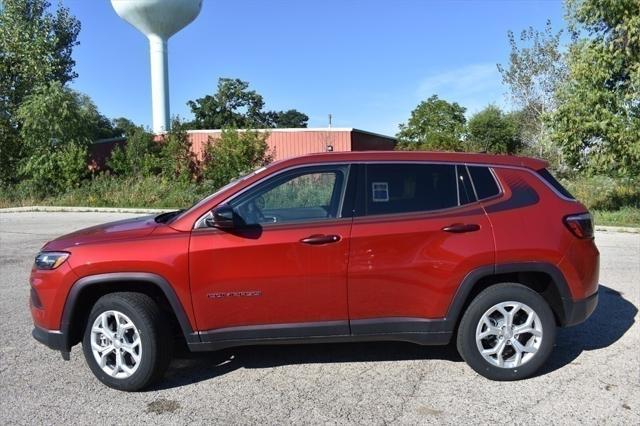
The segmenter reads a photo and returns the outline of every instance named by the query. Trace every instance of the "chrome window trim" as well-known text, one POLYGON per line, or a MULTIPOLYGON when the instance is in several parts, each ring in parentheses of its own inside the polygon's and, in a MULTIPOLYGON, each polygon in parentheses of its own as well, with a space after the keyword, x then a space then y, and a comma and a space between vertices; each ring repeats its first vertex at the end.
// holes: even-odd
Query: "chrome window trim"
MULTIPOLYGON (((555 193, 557 195, 561 198, 567 201, 578 202, 580 202, 575 198, 567 197, 559 191, 549 182, 541 175, 537 172, 543 169, 539 169, 539 170, 533 172, 533 174, 555 193)), ((558 183, 562 184, 559 180, 558 183)), ((554 175, 554 179, 558 180, 556 179, 554 175)))
MULTIPOLYGON (((216 205, 221 205, 249 190, 255 186, 270 178, 286 172, 300 168, 319 166, 352 165, 357 164, 387 164, 394 163, 417 164, 443 164, 467 166, 480 166, 489 168, 501 192, 495 196, 481 200, 477 200, 477 193, 475 202, 454 207, 455 208, 466 207, 482 201, 487 201, 504 195, 504 191, 499 179, 497 179, 494 169, 500 168, 518 170, 527 172, 534 176, 561 199, 576 203, 580 202, 576 199, 571 199, 564 196, 534 170, 524 166, 495 164, 487 163, 471 163, 463 161, 413 160, 344 160, 342 161, 311 163, 295 165, 266 176, 250 185, 239 192, 221 201, 216 205)), ((209 211, 198 218, 194 224, 193 229, 204 228, 208 228, 204 223, 204 219, 212 213, 209 211), (205 226, 199 226, 200 223, 205 226)), ((473 187, 475 194, 475 188, 473 185, 473 179, 470 179, 473 187)), ((441 211, 445 209, 428 211, 431 212, 441 211)), ((346 181, 345 183, 345 192, 346 190, 346 181)))

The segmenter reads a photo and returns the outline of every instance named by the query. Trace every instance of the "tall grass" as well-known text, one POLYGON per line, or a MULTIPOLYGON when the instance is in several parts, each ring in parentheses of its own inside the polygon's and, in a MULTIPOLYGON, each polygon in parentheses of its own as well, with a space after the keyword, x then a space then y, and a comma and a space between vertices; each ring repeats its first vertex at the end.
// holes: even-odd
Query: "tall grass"
POLYGON ((579 176, 571 179, 563 179, 562 183, 577 199, 590 209, 606 211, 615 211, 627 207, 636 208, 640 208, 640 178, 615 178, 604 176, 599 176, 583 177, 579 176))
POLYGON ((214 192, 215 188, 208 188, 207 185, 168 179, 159 177, 116 177, 105 175, 100 175, 77 188, 73 188, 61 195, 37 197, 16 187, 11 191, 5 190, 0 193, 0 207, 39 205, 74 206, 104 207, 155 208, 178 208, 187 207, 209 194, 214 192))

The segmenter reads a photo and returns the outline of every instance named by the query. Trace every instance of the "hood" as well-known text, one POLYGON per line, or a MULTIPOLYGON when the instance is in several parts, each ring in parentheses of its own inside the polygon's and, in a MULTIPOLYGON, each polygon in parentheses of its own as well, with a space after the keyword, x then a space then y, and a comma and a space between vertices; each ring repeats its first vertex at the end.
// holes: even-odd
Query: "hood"
POLYGON ((79 230, 69 234, 64 235, 46 243, 41 250, 54 251, 71 249, 75 246, 118 240, 143 237, 151 234, 158 225, 153 216, 142 217, 122 220, 99 225, 79 230))

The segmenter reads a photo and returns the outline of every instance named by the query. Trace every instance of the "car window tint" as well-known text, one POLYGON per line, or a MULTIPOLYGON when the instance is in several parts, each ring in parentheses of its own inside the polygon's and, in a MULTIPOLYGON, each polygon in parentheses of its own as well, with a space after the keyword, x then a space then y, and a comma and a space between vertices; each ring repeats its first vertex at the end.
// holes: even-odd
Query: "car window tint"
POLYGON ((471 176, 475 190, 478 199, 484 199, 492 197, 500 193, 500 190, 491 171, 488 167, 480 166, 468 166, 469 172, 471 176))
POLYGON ((476 201, 475 195, 473 189, 469 175, 466 166, 456 166, 457 175, 458 179, 458 189, 459 195, 460 205, 468 204, 476 201))
POLYGON ((546 169, 538 170, 538 174, 561 194, 565 197, 571 199, 575 199, 573 195, 546 169))
POLYGON ((456 167, 452 165, 420 164, 408 164, 373 164, 367 165, 366 178, 366 214, 371 215, 436 210, 458 206, 458 191, 456 181, 456 167))
POLYGON ((289 174, 271 179, 249 193, 230 203, 234 210, 247 225, 251 225, 325 219, 336 218, 342 193, 342 189, 346 176, 346 166, 333 170, 312 171, 289 174))

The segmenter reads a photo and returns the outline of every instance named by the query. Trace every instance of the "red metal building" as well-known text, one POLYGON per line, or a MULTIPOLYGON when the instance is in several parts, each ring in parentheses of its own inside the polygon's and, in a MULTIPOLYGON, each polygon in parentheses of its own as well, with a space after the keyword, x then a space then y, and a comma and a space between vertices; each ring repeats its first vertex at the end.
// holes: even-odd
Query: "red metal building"
MULTIPOLYGON (((267 143, 274 160, 278 160, 313 153, 329 151, 355 151, 378 150, 393 150, 396 142, 395 138, 351 128, 294 128, 292 129, 269 129, 264 131, 269 133, 267 143)), ((215 140, 221 135, 221 130, 193 130, 188 132, 194 153, 200 158, 209 139, 215 140)))
MULTIPOLYGON (((339 152, 350 151, 385 150, 393 150, 397 140, 392 137, 352 128, 293 128, 291 129, 274 129, 260 130, 268 133, 267 143, 274 160, 278 160, 313 153, 331 151, 339 152)), ((113 148, 126 142, 123 137, 109 140, 98 141, 92 145, 90 152, 92 161, 99 169, 103 168, 113 148)), ((198 159, 202 159, 205 147, 210 139, 215 143, 215 139, 219 138, 222 130, 189 130, 188 134, 191 144, 191 149, 198 159)))

